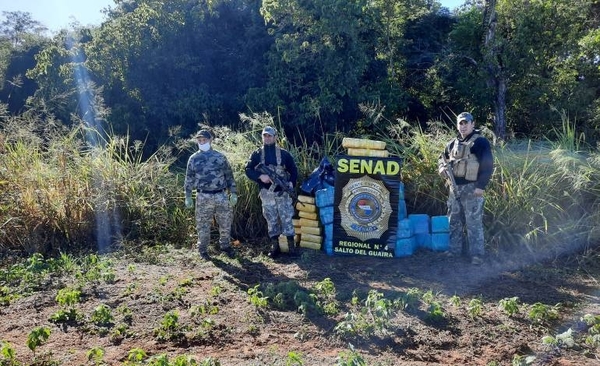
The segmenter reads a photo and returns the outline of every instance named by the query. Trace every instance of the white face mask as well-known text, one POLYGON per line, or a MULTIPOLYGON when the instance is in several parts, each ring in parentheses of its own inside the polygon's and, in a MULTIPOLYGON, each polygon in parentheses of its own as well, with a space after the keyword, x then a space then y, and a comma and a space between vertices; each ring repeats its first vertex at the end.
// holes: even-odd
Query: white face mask
POLYGON ((209 150, 211 146, 209 142, 202 144, 198 144, 199 149, 204 152, 209 150))

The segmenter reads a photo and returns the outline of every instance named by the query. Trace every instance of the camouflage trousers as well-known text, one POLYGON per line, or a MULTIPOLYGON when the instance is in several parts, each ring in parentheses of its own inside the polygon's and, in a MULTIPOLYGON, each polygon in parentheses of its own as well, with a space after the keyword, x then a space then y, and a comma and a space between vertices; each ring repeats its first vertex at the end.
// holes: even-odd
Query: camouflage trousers
POLYGON ((460 198, 460 203, 455 198, 453 192, 450 192, 449 198, 447 203, 450 229, 450 252, 458 255, 462 253, 471 256, 483 256, 485 252, 484 245, 483 215, 484 197, 478 197, 474 195, 475 183, 471 183, 458 186, 458 191, 460 198))
POLYGON ((262 213, 267 222, 268 230, 268 234, 270 238, 276 237, 282 234, 285 236, 294 236, 295 234, 294 228, 292 220, 295 212, 292 199, 286 192, 272 192, 266 189, 261 189, 259 194, 262 204, 262 213))
POLYGON ((228 249, 230 245, 231 226, 233 221, 233 209, 229 202, 226 192, 214 194, 201 193, 199 192, 196 198, 196 205, 195 209, 196 215, 196 226, 198 234, 198 247, 199 251, 207 251, 210 241, 211 228, 213 221, 215 217, 219 232, 219 244, 221 250, 228 249))

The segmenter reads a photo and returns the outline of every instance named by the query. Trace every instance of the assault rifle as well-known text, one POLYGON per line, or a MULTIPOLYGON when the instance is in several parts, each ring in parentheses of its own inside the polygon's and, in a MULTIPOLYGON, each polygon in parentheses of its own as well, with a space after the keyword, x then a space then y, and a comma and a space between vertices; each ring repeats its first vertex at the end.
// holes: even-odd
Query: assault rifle
POLYGON ((266 175, 271 179, 272 184, 270 189, 274 189, 278 186, 281 187, 282 191, 280 194, 283 192, 287 192, 292 199, 294 206, 298 202, 298 198, 293 188, 289 186, 288 182, 282 177, 272 168, 260 162, 254 169, 266 175))
POLYGON ((456 200, 460 203, 460 196, 453 172, 452 164, 446 157, 445 153, 442 153, 441 156, 442 163, 440 166, 440 173, 444 173, 444 175, 456 200))

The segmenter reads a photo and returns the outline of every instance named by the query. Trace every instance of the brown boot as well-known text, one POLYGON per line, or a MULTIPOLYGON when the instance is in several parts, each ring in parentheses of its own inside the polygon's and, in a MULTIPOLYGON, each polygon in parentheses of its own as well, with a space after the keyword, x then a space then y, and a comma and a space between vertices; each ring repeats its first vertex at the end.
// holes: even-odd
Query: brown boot
POLYGON ((277 258, 279 256, 280 252, 280 248, 279 243, 277 235, 276 237, 271 238, 271 248, 268 254, 269 257, 273 259, 277 258))

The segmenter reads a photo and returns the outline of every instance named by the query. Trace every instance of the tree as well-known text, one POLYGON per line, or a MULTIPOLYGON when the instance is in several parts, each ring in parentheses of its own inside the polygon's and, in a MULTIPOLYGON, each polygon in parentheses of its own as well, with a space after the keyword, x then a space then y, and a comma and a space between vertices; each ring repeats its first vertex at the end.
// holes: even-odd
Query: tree
POLYGON ((0 72, 2 84, 0 84, 0 99, 6 102, 11 113, 17 113, 22 111, 28 98, 33 95, 38 86, 34 81, 26 76, 27 70, 35 66, 35 56, 49 40, 42 33, 47 29, 38 22, 31 19, 31 13, 19 12, 9 12, 3 11, 2 15, 6 18, 0 23, 0 72))
POLYGON ((105 87, 106 102, 112 109, 110 120, 115 130, 120 133, 128 132, 136 139, 148 139, 146 146, 154 147, 158 140, 167 137, 171 126, 181 126, 183 133, 192 133, 200 122, 234 126, 239 122, 238 113, 244 109, 244 95, 248 89, 262 86, 266 79, 263 63, 263 53, 270 46, 271 42, 258 11, 258 2, 254 0, 225 0, 209 2, 198 2, 183 0, 165 2, 156 0, 138 0, 117 3, 118 7, 109 12, 109 18, 94 35, 93 41, 86 47, 87 65, 92 72, 105 87))
POLYGON ((11 42, 13 47, 17 47, 23 45, 30 36, 33 35, 41 36, 47 29, 40 22, 33 20, 29 12, 16 11, 14 12, 2 11, 2 14, 5 19, 0 23, 0 33, 1 37, 5 37, 11 42))

